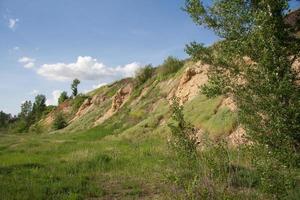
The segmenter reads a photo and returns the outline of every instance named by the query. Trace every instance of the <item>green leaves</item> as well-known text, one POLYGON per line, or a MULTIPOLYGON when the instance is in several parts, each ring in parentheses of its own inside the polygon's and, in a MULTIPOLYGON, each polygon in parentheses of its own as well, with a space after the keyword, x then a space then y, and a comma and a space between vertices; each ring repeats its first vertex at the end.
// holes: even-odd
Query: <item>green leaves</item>
POLYGON ((137 70, 135 76, 136 81, 137 85, 140 85, 144 83, 154 75, 154 69, 151 64, 145 66, 144 67, 137 70))
POLYGON ((71 85, 71 88, 73 96, 76 97, 78 93, 78 89, 77 88, 80 83, 80 80, 78 79, 74 79, 71 85))
POLYGON ((186 51, 194 60, 201 60, 206 63, 211 64, 208 75, 210 82, 201 88, 203 93, 210 97, 222 94, 232 95, 236 101, 239 108, 239 121, 243 124, 252 140, 268 146, 275 152, 280 152, 280 154, 274 154, 283 162, 290 162, 287 155, 294 154, 293 148, 299 153, 300 123, 299 117, 300 109, 300 87, 295 84, 296 76, 292 68, 291 58, 299 55, 300 50, 299 39, 293 36, 292 29, 284 20, 286 15, 288 0, 253 1, 235 0, 230 1, 224 0, 217 0, 209 7, 205 7, 201 0, 186 0, 186 6, 185 10, 197 25, 203 25, 214 31, 216 35, 224 39, 210 47, 205 47, 194 42, 187 46, 186 51))

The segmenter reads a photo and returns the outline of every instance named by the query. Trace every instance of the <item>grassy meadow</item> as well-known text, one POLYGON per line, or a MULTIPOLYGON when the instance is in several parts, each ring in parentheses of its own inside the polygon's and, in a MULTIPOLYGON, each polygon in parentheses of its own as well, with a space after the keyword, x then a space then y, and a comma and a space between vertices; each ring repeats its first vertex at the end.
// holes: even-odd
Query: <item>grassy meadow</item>
MULTIPOLYGON (((4 132, 0 134, 0 199, 6 200, 15 199, 242 199, 277 199, 270 187, 265 187, 271 182, 280 187, 287 182, 280 178, 284 170, 279 168, 266 175, 264 180, 260 179, 261 172, 253 169, 252 164, 253 155, 249 153, 248 147, 237 149, 230 149, 223 143, 216 143, 215 140, 222 141, 222 133, 232 129, 235 125, 235 116, 225 109, 221 109, 216 112, 220 98, 209 100, 200 95, 185 105, 184 113, 188 113, 186 119, 197 127, 202 127, 206 130, 208 138, 205 151, 199 152, 199 157, 193 161, 181 156, 175 149, 171 148, 172 137, 168 125, 171 121, 167 101, 161 101, 157 105, 157 109, 149 115, 144 115, 143 110, 150 103, 137 106, 133 109, 128 109, 128 105, 124 106, 118 113, 101 125, 84 131, 62 132, 57 132, 45 134, 8 134, 4 132)), ((300 193, 292 188, 287 199, 297 199, 300 193)), ((276 160, 269 159, 268 164, 276 166, 276 160)), ((286 193, 279 190, 279 194, 284 193, 286 198, 286 193)), ((300 173, 294 172, 295 178, 300 173)))

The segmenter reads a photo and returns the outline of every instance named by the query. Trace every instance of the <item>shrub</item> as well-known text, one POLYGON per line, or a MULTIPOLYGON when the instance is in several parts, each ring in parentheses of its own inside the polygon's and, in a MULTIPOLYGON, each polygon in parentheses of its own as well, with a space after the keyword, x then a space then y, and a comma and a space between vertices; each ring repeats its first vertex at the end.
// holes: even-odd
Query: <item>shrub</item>
POLYGON ((44 112, 43 113, 44 116, 46 116, 56 108, 56 106, 52 105, 50 105, 46 107, 44 112))
POLYGON ((154 69, 151 64, 149 64, 144 67, 137 70, 135 76, 136 84, 139 85, 144 83, 153 76, 154 72, 154 69))
POLYGON ((29 128, 29 132, 32 133, 40 134, 44 132, 45 131, 42 125, 38 123, 37 123, 33 125, 29 128))
POLYGON ((53 129, 58 130, 63 128, 67 126, 67 123, 62 113, 58 113, 55 117, 53 124, 53 129))
POLYGON ((172 144, 179 153, 181 153, 186 154, 184 155, 191 158, 194 160, 196 156, 196 146, 194 138, 193 140, 194 129, 191 124, 185 121, 183 111, 183 106, 180 106, 177 98, 174 98, 172 104, 171 108, 172 114, 172 118, 174 122, 174 123, 168 125, 171 130, 174 142, 172 144))
POLYGON ((58 104, 61 104, 62 103, 69 98, 66 91, 63 91, 60 95, 59 99, 58 100, 58 104))
POLYGON ((73 99, 72 104, 72 108, 75 113, 80 107, 85 100, 85 99, 89 98, 89 97, 83 94, 79 94, 73 99))
POLYGON ((159 76, 164 77, 170 74, 176 73, 177 71, 183 67, 184 63, 184 62, 174 57, 170 56, 163 62, 163 64, 159 67, 158 72, 159 76))

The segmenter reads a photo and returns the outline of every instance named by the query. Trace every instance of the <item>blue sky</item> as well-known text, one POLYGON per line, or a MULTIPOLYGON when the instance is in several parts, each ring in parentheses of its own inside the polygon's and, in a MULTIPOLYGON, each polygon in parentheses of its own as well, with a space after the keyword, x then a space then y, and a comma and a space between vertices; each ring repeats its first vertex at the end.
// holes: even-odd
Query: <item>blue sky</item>
MULTIPOLYGON (((182 59, 188 57, 184 52, 184 45, 194 40, 208 44, 212 44, 217 38, 209 31, 194 25, 191 19, 180 9, 184 4, 184 0, 46 0, 0 0, 0 99, 0 110, 16 114, 20 109, 21 102, 25 100, 33 100, 36 94, 41 93, 47 96, 49 105, 55 102, 59 92, 64 90, 70 93, 70 83, 73 78, 78 77, 81 81, 79 91, 83 92, 120 78, 132 75, 135 69, 145 64, 151 63, 158 66, 167 56, 172 55, 182 59)), ((299 6, 299 2, 293 1, 293 7, 299 6)))

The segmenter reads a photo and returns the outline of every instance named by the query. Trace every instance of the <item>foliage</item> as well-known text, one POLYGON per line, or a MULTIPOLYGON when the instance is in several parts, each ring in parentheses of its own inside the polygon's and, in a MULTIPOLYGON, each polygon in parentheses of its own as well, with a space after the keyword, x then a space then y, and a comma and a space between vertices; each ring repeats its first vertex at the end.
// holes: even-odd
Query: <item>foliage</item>
POLYGON ((42 94, 35 96, 35 103, 34 101, 32 109, 32 113, 34 120, 35 121, 36 121, 40 120, 45 111, 47 106, 46 105, 46 99, 45 95, 40 95, 42 94))
POLYGON ((149 65, 147 65, 143 67, 138 69, 135 74, 136 85, 140 85, 144 83, 154 75, 154 69, 150 63, 149 65))
POLYGON ((67 122, 66 122, 65 118, 61 112, 59 113, 57 113, 54 119, 53 124, 53 128, 54 130, 58 130, 66 127, 67 126, 67 122))
POLYGON ((85 100, 85 99, 89 98, 89 97, 83 94, 80 94, 78 95, 73 99, 72 104, 72 108, 75 113, 80 107, 85 100))
POLYGON ((173 135, 172 146, 176 156, 175 169, 168 176, 169 180, 176 183, 183 192, 172 194, 174 198, 185 199, 239 199, 243 198, 256 199, 297 199, 300 195, 294 192, 297 188, 296 179, 293 177, 294 169, 283 164, 280 160, 275 157, 270 148, 262 145, 242 146, 232 149, 229 148, 226 140, 219 138, 219 141, 211 140, 208 134, 202 134, 199 138, 201 151, 196 150, 195 142, 192 138, 195 133, 194 129, 184 119, 182 107, 178 105, 176 99, 172 105, 173 119, 176 123, 169 126, 173 135))
POLYGON ((78 93, 78 85, 80 84, 80 80, 78 79, 74 79, 71 85, 71 89, 72 91, 73 97, 76 97, 78 93))
POLYGON ((58 104, 60 104, 64 102, 65 100, 69 99, 69 98, 66 91, 63 91, 60 95, 58 99, 58 104))
POLYGON ((5 112, 1 111, 0 112, 0 129, 5 128, 8 126, 12 118, 11 114, 6 114, 5 112))
POLYGON ((25 101, 25 102, 21 104, 21 112, 19 113, 19 117, 25 119, 25 118, 29 118, 30 116, 31 111, 32 113, 32 105, 31 101, 25 101))
POLYGON ((45 130, 43 126, 39 123, 37 123, 33 124, 31 127, 30 125, 29 132, 32 133, 41 134, 41 133, 45 132, 45 130))
POLYGON ((48 107, 47 105, 44 111, 44 115, 46 116, 47 115, 54 110, 57 106, 52 105, 48 105, 48 107))
POLYGON ((173 143, 174 147, 179 150, 179 151, 187 155, 184 156, 192 157, 190 158, 194 159, 196 155, 196 146, 194 138, 194 131, 193 127, 189 123, 185 121, 183 113, 183 106, 180 106, 179 103, 178 99, 174 98, 173 99, 171 107, 172 114, 172 118, 175 123, 176 124, 170 124, 168 125, 171 130, 173 137, 174 142, 173 143))
POLYGON ((32 105, 31 101, 25 101, 25 102, 21 104, 21 112, 19 113, 18 120, 16 123, 15 128, 17 132, 23 132, 28 131, 29 127, 34 123, 34 118, 32 114, 32 105))
POLYGON ((185 10, 189 13, 193 20, 198 25, 203 25, 213 30, 217 36, 224 39, 212 47, 207 48, 200 44, 193 43, 187 46, 187 51, 194 59, 202 59, 209 62, 212 66, 209 72, 210 82, 202 89, 209 96, 232 93, 239 108, 239 121, 243 124, 246 129, 247 133, 253 141, 269 146, 276 157, 281 159, 284 163, 294 164, 299 163, 299 154, 294 152, 299 152, 300 132, 300 100, 300 87, 294 83, 297 79, 295 71, 292 68, 292 64, 299 55, 300 49, 300 40, 294 37, 289 26, 284 21, 288 7, 288 0, 256 1, 227 1, 223 0, 217 1, 210 7, 205 7, 201 1, 197 0, 186 0, 185 10))
POLYGON ((174 57, 170 56, 168 58, 164 60, 163 64, 160 67, 159 65, 158 72, 159 76, 164 77, 170 74, 176 73, 177 71, 183 67, 184 63, 184 62, 174 57))

